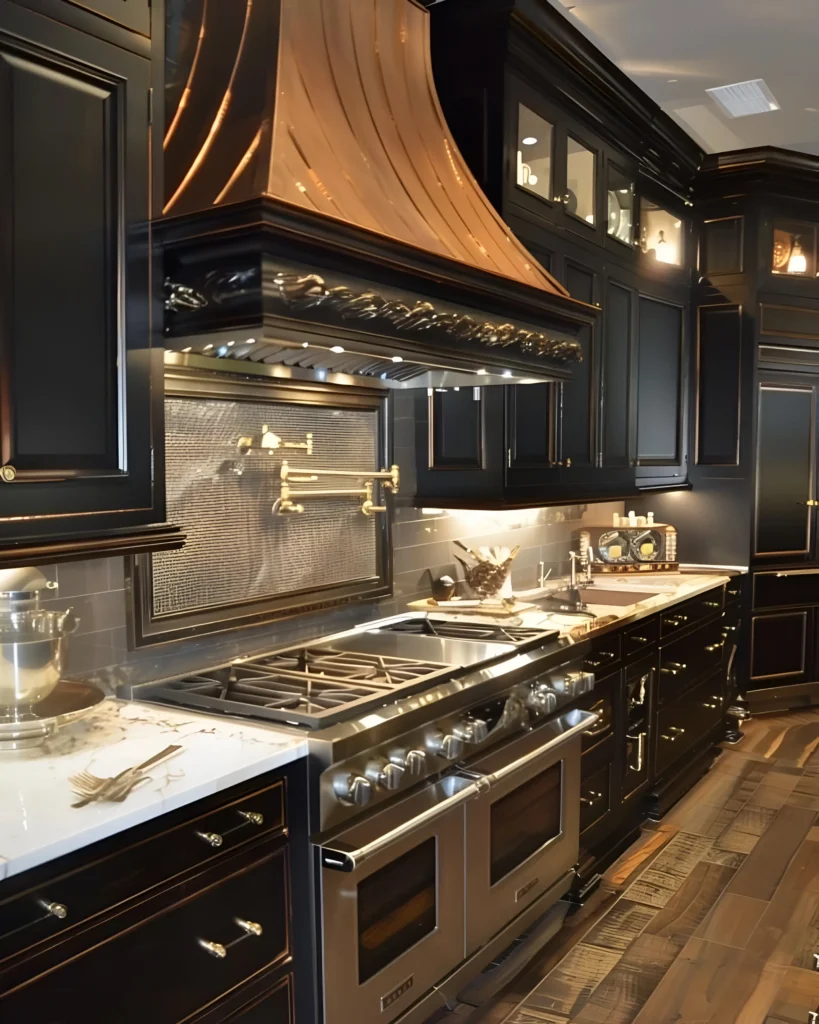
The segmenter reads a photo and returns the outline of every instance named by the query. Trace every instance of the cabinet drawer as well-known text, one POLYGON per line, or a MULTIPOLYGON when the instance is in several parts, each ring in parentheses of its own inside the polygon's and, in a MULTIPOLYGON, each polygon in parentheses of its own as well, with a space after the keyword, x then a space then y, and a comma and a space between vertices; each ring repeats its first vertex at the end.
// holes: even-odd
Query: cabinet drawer
POLYGON ((691 633, 663 646, 660 651, 660 663, 658 697, 660 705, 674 700, 704 676, 717 671, 722 661, 725 641, 723 621, 719 619, 695 630, 691 633))
POLYGON ((742 577, 738 576, 730 579, 725 588, 726 605, 733 602, 739 601, 742 591, 742 577))
POLYGON ((195 1024, 225 1024, 229 1022, 240 1022, 244 1024, 296 1024, 293 973, 287 973, 282 977, 280 968, 271 972, 266 972, 249 984, 242 985, 240 989, 207 1010, 204 1014, 195 1016, 195 1024))
POLYGON ((683 697, 658 711, 657 723, 656 770, 658 774, 676 761, 697 744, 713 729, 723 716, 722 680, 718 674, 701 683, 683 697))
POLYGON ((796 606, 819 605, 819 569, 805 569, 803 570, 784 570, 777 572, 769 572, 755 573, 753 579, 753 609, 757 609, 796 606))
POLYGON ((724 587, 713 589, 698 597, 671 608, 661 616, 661 634, 663 638, 688 627, 698 620, 718 614, 724 607, 724 587))
POLYGON ((620 685, 621 673, 618 671, 596 682, 594 690, 580 701, 578 707, 591 711, 598 715, 598 721, 593 727, 582 734, 582 750, 584 754, 594 749, 614 735, 617 705, 620 698, 620 685))
POLYGON ((611 795, 612 775, 612 763, 607 759, 601 766, 593 769, 590 774, 586 775, 585 763, 582 767, 580 804, 580 825, 581 835, 593 826, 599 823, 612 807, 611 795))
POLYGON ((91 857, 78 869, 40 883, 6 900, 0 895, 0 963, 9 956, 67 930, 188 870, 204 866, 264 834, 285 834, 285 781, 280 780, 264 789, 223 805, 98 859, 91 857))
POLYGON ((620 633, 614 633, 594 642, 590 653, 584 662, 584 669, 594 672, 598 676, 621 661, 622 653, 622 638, 620 633))
POLYGON ((627 659, 634 655, 640 655, 658 641, 660 637, 660 620, 658 616, 644 620, 637 625, 625 630, 623 635, 624 655, 627 659))
POLYGON ((0 1002, 0 1018, 10 1024, 26 1021, 68 1024, 79 1019, 76 999, 82 998, 82 1018, 89 1021, 115 1021, 119 1024, 177 1024, 275 962, 283 962, 290 952, 289 870, 286 848, 260 856, 234 858, 225 864, 226 878, 211 871, 212 884, 196 891, 190 883, 180 883, 161 909, 151 909, 150 900, 142 905, 144 917, 141 921, 134 912, 120 932, 102 937, 86 932, 89 948, 70 958, 51 971, 11 990, 0 1002))

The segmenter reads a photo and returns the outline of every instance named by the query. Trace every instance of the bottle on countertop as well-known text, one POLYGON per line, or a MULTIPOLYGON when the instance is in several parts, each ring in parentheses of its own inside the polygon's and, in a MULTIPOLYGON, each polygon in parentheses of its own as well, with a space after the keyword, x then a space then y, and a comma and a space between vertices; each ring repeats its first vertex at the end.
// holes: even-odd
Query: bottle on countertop
POLYGON ((646 519, 646 525, 650 526, 654 526, 654 512, 648 511, 646 519))
POLYGON ((636 513, 634 510, 628 511, 628 525, 631 527, 635 527, 638 525, 636 513))
POLYGON ((617 513, 613 513, 613 519, 612 524, 615 529, 619 528, 622 524, 621 523, 621 516, 617 513))

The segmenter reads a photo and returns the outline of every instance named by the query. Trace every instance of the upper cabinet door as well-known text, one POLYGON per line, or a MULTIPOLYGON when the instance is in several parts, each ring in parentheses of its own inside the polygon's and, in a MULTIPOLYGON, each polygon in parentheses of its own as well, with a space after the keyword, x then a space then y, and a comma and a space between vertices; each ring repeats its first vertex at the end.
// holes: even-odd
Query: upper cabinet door
POLYGON ((152 429, 161 428, 161 402, 156 403, 159 418, 152 424, 152 360, 161 373, 161 354, 151 352, 148 99, 150 62, 10 3, 0 1, 0 361, 0 544, 27 536, 97 532, 155 522, 165 517, 161 497, 154 501, 152 473, 162 480, 163 467, 152 465, 152 429))
POLYGON ((758 558, 805 561, 812 559, 815 547, 813 532, 814 514, 808 502, 815 500, 816 422, 816 389, 809 384, 783 382, 762 382, 759 387, 756 480, 756 521, 754 555, 758 558))
POLYGON ((678 466, 681 462, 682 366, 683 318, 682 307, 641 295, 639 303, 637 357, 637 464, 643 466, 678 466))

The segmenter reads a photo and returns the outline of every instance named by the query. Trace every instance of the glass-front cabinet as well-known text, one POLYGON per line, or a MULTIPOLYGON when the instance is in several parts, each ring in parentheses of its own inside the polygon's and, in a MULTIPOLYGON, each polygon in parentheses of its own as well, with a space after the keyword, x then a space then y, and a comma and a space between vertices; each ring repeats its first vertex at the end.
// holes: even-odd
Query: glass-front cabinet
POLYGON ((659 262, 679 267, 684 265, 684 235, 682 219, 646 197, 640 197, 640 248, 645 255, 659 262))
POLYGON ((773 247, 771 261, 771 269, 774 274, 787 276, 812 277, 817 276, 816 251, 816 225, 797 221, 776 219, 773 226, 773 247))
POLYGON ((597 221, 596 210, 596 153, 568 133, 566 153, 566 191, 563 197, 567 213, 594 227, 597 221))
POLYGON ((613 164, 608 165, 606 228, 608 236, 628 246, 633 244, 635 213, 635 185, 628 175, 613 164))
POLYGON ((518 186, 546 200, 552 200, 552 175, 554 140, 554 126, 522 103, 518 107, 516 174, 516 182, 518 186))

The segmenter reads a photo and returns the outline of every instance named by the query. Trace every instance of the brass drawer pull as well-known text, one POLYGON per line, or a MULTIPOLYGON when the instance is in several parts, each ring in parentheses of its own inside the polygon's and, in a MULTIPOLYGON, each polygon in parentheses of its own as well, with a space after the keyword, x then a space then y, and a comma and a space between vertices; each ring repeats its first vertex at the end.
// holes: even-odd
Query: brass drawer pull
POLYGON ((201 939, 197 940, 200 946, 213 956, 219 959, 224 959, 227 955, 229 948, 249 937, 260 937, 263 933, 262 925, 252 921, 236 917, 233 921, 244 933, 226 944, 201 939))
POLYGON ((234 920, 237 926, 238 926, 248 935, 256 936, 257 937, 262 935, 263 929, 261 924, 237 917, 234 920))
POLYGON ((687 669, 687 663, 669 662, 668 661, 668 665, 672 668, 682 671, 687 669))
POLYGON ((650 643, 651 641, 647 638, 639 636, 633 635, 629 638, 642 644, 650 643))
POLYGON ((251 811, 239 810, 238 813, 249 822, 257 826, 262 826, 264 822, 264 817, 262 813, 251 811))
POLYGON ((588 805, 593 805, 603 798, 603 792, 590 791, 590 796, 588 797, 581 796, 580 799, 581 804, 588 805))
POLYGON ((586 664, 594 668, 602 666, 608 661, 616 660, 617 656, 616 653, 603 651, 598 653, 597 660, 590 658, 586 658, 586 664))
POLYGON ((715 601, 705 601, 703 606, 710 608, 721 608, 721 602, 715 601))
POLYGON ((675 742, 679 737, 685 733, 685 729, 683 728, 671 726, 668 732, 673 735, 661 734, 661 738, 669 742, 675 742))
POLYGON ((703 707, 707 709, 715 709, 719 707, 719 703, 707 703, 707 702, 703 704, 703 707))
POLYGON ((214 848, 218 848, 222 846, 224 841, 223 836, 214 832, 204 832, 198 831, 194 834, 214 848))
POLYGON ((684 615, 680 615, 664 619, 664 623, 669 626, 677 628, 685 624, 688 620, 688 616, 684 615))
POLYGON ((66 905, 60 903, 47 901, 48 900, 40 900, 39 903, 47 912, 49 914, 60 920, 66 919, 68 915, 68 909, 66 905))
POLYGON ((637 744, 637 765, 628 764, 628 770, 639 772, 643 771, 644 761, 644 749, 645 733, 641 732, 637 736, 627 735, 627 739, 632 742, 636 740, 637 744))
POLYGON ((713 652, 722 649, 723 646, 722 642, 718 644, 711 644, 706 646, 705 649, 706 652, 713 652))
POLYGON ((227 956, 227 948, 222 944, 200 939, 198 941, 201 947, 216 958, 223 959, 227 956))

